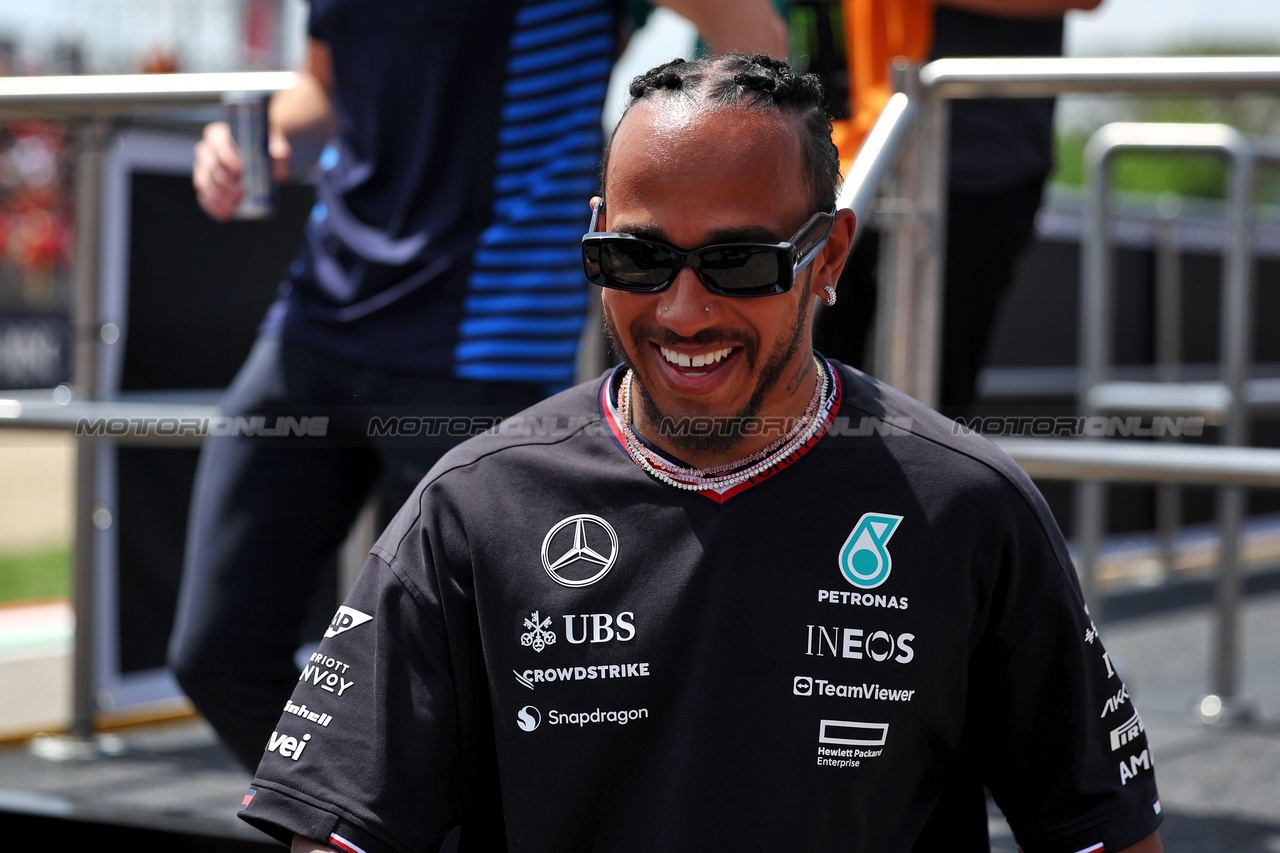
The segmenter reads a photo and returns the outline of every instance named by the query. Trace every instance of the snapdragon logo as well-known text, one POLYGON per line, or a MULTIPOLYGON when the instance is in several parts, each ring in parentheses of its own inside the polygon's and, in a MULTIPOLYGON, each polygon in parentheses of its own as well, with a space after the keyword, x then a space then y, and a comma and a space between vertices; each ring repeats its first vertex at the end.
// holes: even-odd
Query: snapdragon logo
POLYGON ((547 721, 549 725, 571 725, 582 727, 593 724, 609 723, 619 725, 626 725, 631 722, 642 719, 647 719, 649 715, 647 708, 605 711, 597 707, 594 711, 565 713, 554 709, 548 713, 547 721))
POLYGON ((535 706, 530 705, 526 705, 517 712, 517 725, 524 731, 531 732, 537 729, 541 723, 541 714, 535 706))
MULTIPOLYGON (((598 708, 591 711, 565 712, 552 709, 545 718, 548 725, 556 726, 567 725, 581 727, 596 724, 626 725, 637 720, 646 719, 650 716, 647 708, 615 710, 605 710, 598 708)), ((523 731, 532 732, 542 724, 542 715, 535 706, 526 705, 517 712, 517 724, 523 731)))

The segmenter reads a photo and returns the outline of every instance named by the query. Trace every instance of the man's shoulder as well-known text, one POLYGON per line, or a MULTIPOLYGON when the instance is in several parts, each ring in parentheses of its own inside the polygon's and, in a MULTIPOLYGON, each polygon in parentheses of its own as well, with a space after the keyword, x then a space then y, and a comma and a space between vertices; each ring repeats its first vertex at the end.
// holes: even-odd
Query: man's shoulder
POLYGON ((975 431, 966 427, 963 420, 954 420, 918 400, 870 375, 832 360, 832 364, 840 371, 842 382, 841 411, 846 417, 861 418, 870 424, 883 423, 884 432, 895 429, 903 433, 950 448, 965 455, 990 456, 1002 459, 1008 459, 994 444, 975 431))
POLYGON ((1072 565, 1055 518, 1039 490, 1019 465, 984 434, 940 413, 908 395, 854 369, 841 365, 842 389, 841 416, 835 427, 864 438, 853 438, 891 454, 891 463, 922 497, 934 503, 935 512, 947 504, 966 513, 979 512, 987 523, 1002 525, 1010 532, 1018 530, 1045 537, 1063 567, 1072 565))
POLYGON ((448 451, 426 476, 426 483, 447 476, 449 472, 470 466, 506 451, 523 447, 552 447, 587 432, 599 432, 602 422, 600 400, 603 384, 611 372, 552 395, 525 409, 504 419, 448 451))
POLYGON ((373 551, 388 562, 398 559, 404 539, 419 526, 436 524, 441 516, 485 505, 497 490, 508 490, 519 480, 541 481, 549 469, 564 470, 579 446, 573 440, 585 434, 593 436, 602 432, 599 398, 605 377, 601 377, 555 394, 503 420, 446 452, 425 476, 382 533, 373 551), (512 453, 520 453, 518 461, 512 453))
POLYGON ((927 453, 935 464, 943 466, 943 472, 994 485, 1039 503, 1039 493, 1021 468, 1002 450, 989 439, 960 420, 953 420, 914 398, 856 369, 833 362, 841 370, 842 388, 841 419, 837 421, 835 432, 839 434, 891 437, 903 456, 927 453))

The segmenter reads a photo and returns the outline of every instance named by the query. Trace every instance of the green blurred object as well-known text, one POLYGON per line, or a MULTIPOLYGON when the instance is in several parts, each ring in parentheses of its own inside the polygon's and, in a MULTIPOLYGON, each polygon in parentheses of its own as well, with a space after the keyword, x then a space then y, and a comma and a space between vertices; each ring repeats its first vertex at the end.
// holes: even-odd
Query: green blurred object
POLYGON ((653 10, 652 4, 646 0, 625 0, 625 9, 631 25, 637 28, 645 24, 653 10))
POLYGON ((791 62, 798 72, 816 74, 822 81, 827 98, 827 108, 833 119, 849 118, 849 80, 848 59, 845 42, 843 6, 830 0, 793 0, 786 9, 781 3, 777 4, 787 17, 791 46, 791 62))
MULTIPOLYGON (((1221 160, 1210 155, 1125 152, 1117 155, 1111 182, 1116 189, 1137 192, 1156 193, 1168 191, 1187 196, 1220 199, 1225 195, 1226 168, 1221 160)), ((1064 136, 1057 139, 1057 165, 1052 182, 1069 185, 1083 185, 1083 153, 1087 139, 1074 136, 1064 136)))
POLYGON ((25 601, 68 598, 71 591, 71 553, 68 547, 61 546, 41 550, 10 554, 0 554, 0 605, 25 601))

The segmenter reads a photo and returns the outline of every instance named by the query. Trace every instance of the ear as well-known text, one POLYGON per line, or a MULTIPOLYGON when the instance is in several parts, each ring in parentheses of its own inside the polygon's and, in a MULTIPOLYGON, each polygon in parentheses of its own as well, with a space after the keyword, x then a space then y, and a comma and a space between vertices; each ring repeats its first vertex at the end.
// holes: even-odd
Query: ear
POLYGON ((827 296, 826 287, 836 287, 851 248, 856 227, 856 218, 854 213, 847 208, 837 209, 830 235, 824 247, 811 264, 810 288, 812 295, 825 300, 827 296))

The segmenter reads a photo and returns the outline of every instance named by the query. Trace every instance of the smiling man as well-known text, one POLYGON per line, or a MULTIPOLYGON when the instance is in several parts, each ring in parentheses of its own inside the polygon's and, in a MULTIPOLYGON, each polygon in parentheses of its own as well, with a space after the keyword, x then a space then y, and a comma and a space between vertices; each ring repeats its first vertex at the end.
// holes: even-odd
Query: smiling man
MULTIPOLYGON (((601 268, 589 277, 607 287, 604 298, 607 328, 614 348, 630 366, 637 408, 635 426, 645 436, 664 434, 696 465, 730 463, 767 442, 764 435, 750 441, 736 428, 762 418, 799 419, 819 381, 810 336, 812 297, 834 285, 855 228, 849 210, 835 215, 832 176, 806 182, 801 132, 814 132, 812 116, 821 116, 820 107, 810 104, 811 126, 803 131, 801 119, 781 121, 774 111, 743 110, 732 124, 707 120, 708 104, 692 101, 640 101, 619 126, 611 143, 613 167, 607 171, 608 206, 596 199, 596 220, 621 233, 615 237, 588 236, 587 248, 601 268), (715 429, 694 434, 703 441, 684 441, 661 427, 683 418, 704 418, 715 429), (751 259, 745 245, 801 243, 803 270, 795 272, 785 249, 751 259), (659 262, 668 275, 654 294, 653 273, 637 275, 634 285, 617 266, 659 262), (702 253, 700 268, 677 266, 673 246, 718 246, 715 254, 702 253), (618 284, 643 291, 611 289, 618 284)), ((815 170, 833 170, 827 151, 817 149, 815 170)), ((815 131, 829 139, 824 118, 815 131)), ((773 94, 761 91, 756 96, 773 100, 773 94)))
POLYGON ((1159 851, 1160 808, 1144 726, 1085 611, 1065 544, 1039 494, 1016 466, 989 443, 870 378, 822 358, 810 346, 813 299, 831 300, 855 226, 850 212, 832 210, 839 176, 819 86, 767 57, 735 56, 661 66, 632 83, 633 101, 614 134, 582 249, 586 276, 604 289, 604 318, 622 366, 545 402, 444 457, 386 531, 285 708, 241 811, 248 821, 303 850, 432 851, 460 827, 460 849, 529 851, 788 850, 888 853, 989 849, 985 788, 991 791, 1026 853, 1159 851))

